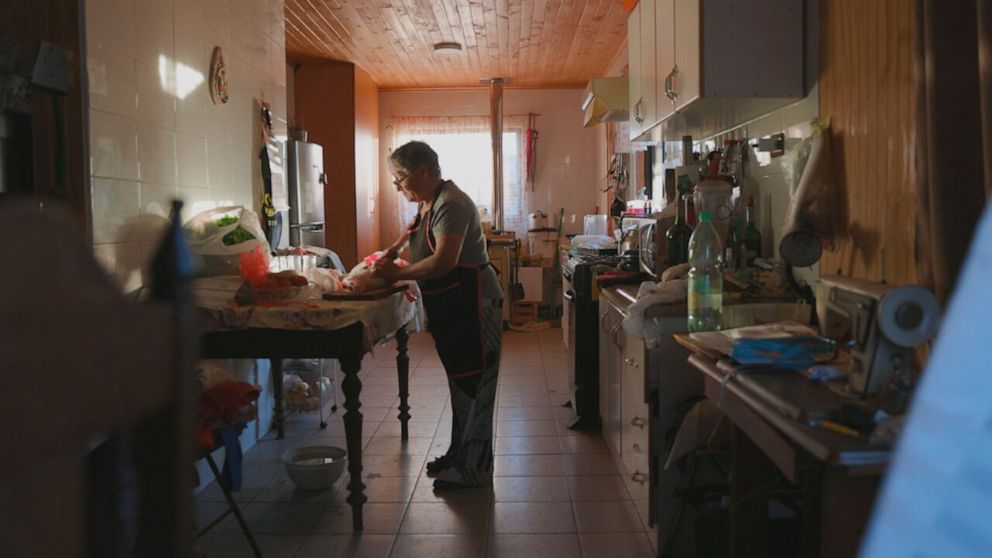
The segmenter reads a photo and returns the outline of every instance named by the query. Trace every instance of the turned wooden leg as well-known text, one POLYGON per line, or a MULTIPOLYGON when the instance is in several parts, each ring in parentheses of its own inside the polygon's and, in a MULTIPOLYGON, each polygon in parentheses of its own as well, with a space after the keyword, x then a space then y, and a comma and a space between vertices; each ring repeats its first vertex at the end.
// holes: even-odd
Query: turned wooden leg
POLYGON ((359 411, 360 405, 360 394, 362 385, 358 375, 360 368, 361 356, 339 359, 345 376, 342 382, 342 388, 345 398, 344 406, 346 410, 343 419, 345 427, 348 460, 349 482, 347 486, 349 493, 346 501, 352 506, 353 518, 353 531, 363 531, 362 508, 367 499, 364 493, 365 486, 362 480, 362 415, 359 411))
POLYGON ((283 400, 283 376, 282 359, 276 358, 270 359, 271 379, 273 386, 274 407, 273 420, 273 428, 276 430, 278 439, 284 439, 284 433, 285 412, 283 400))
POLYGON ((401 440, 408 440, 408 422, 410 418, 408 401, 409 373, 408 341, 409 337, 406 325, 397 330, 395 337, 397 341, 397 355, 396 357, 400 404, 398 417, 401 422, 401 440))

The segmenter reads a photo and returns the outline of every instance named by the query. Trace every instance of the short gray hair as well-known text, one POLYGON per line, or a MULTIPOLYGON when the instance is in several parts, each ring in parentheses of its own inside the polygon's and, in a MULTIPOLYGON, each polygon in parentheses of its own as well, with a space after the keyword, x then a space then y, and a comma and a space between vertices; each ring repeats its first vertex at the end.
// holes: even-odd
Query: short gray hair
POLYGON ((394 168, 405 170, 408 174, 414 172, 422 165, 426 166, 434 175, 440 177, 441 171, 438 160, 438 155, 428 144, 418 141, 411 141, 396 149, 390 154, 389 161, 394 168))

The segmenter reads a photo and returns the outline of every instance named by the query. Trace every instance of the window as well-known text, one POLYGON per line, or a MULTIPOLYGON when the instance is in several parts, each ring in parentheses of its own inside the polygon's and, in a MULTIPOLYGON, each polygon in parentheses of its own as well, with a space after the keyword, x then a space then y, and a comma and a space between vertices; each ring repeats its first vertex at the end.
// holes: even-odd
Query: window
MULTIPOLYGON (((438 154, 443 178, 451 180, 475 201, 476 205, 485 208, 492 214, 493 166, 489 117, 392 117, 391 122, 390 151, 409 141, 415 140, 427 142, 438 154)), ((527 125, 527 117, 505 116, 503 137, 504 229, 515 231, 518 236, 526 237, 526 219, 523 200, 524 167, 523 154, 524 135, 527 125)), ((382 195, 382 236, 388 243, 399 236, 402 226, 411 221, 415 214, 416 206, 405 201, 393 192, 382 195)))

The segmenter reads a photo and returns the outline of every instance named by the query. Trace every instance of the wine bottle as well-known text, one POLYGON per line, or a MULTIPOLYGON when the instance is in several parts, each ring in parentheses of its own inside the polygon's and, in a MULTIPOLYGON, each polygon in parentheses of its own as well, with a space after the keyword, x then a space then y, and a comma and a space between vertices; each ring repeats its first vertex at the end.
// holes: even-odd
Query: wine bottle
POLYGON ((668 267, 688 262, 688 245, 692 230, 683 219, 679 205, 679 197, 677 196, 675 201, 676 205, 676 218, 674 223, 666 232, 668 255, 668 267))
POLYGON ((746 211, 746 226, 744 230, 744 245, 747 251, 746 264, 749 268, 753 266, 754 259, 761 256, 761 247, 762 241, 760 232, 755 225, 754 204, 754 200, 753 196, 749 196, 746 211))

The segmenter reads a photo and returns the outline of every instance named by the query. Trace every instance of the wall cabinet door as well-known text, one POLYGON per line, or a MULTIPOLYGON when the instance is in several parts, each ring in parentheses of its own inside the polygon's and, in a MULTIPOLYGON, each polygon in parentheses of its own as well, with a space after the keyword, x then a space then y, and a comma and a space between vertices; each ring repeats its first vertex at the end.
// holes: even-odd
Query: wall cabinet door
POLYGON ((670 78, 672 94, 675 105, 675 110, 680 110, 700 97, 701 91, 700 84, 701 53, 700 0, 674 0, 674 64, 670 78))
POLYGON ((655 10, 655 31, 656 75, 657 121, 663 121, 675 113, 675 104, 671 96, 671 82, 670 78, 675 65, 675 0, 657 0, 655 10))
POLYGON ((658 66, 656 52, 656 0, 641 0, 639 4, 641 8, 640 21, 640 40, 639 44, 641 69, 640 74, 644 124, 643 129, 646 130, 652 127, 658 122, 657 113, 657 82, 658 66))
POLYGON ((629 16, 627 28, 628 36, 628 104, 630 117, 629 122, 629 136, 631 140, 637 138, 645 128, 642 93, 641 56, 640 44, 641 40, 641 14, 643 7, 639 2, 629 16))

